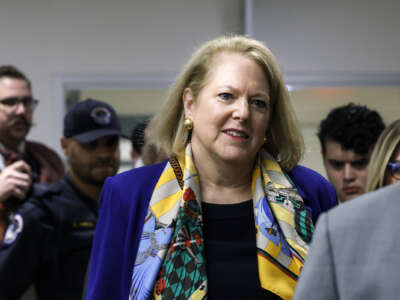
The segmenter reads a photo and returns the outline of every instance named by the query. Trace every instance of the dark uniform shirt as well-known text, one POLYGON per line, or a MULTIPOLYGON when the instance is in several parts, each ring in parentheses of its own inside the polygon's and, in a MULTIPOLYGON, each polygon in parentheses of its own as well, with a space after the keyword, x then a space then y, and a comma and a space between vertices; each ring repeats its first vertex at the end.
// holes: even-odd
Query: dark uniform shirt
POLYGON ((13 216, 12 223, 7 229, 3 242, 0 246, 0 298, 11 299, 18 299, 30 284, 34 283, 38 300, 55 299, 81 299, 82 295, 85 274, 89 260, 93 236, 97 219, 97 202, 82 194, 74 185, 68 175, 62 181, 49 187, 38 189, 32 199, 21 206, 13 216))

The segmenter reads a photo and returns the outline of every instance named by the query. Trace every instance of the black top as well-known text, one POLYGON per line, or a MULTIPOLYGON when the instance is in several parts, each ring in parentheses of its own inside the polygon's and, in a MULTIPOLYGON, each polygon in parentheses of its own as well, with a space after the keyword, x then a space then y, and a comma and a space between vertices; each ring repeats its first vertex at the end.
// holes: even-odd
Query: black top
POLYGON ((271 300, 281 299, 280 297, 266 290, 261 288, 258 273, 256 243, 256 233, 253 212, 253 204, 251 200, 237 204, 216 204, 202 203, 203 214, 205 245, 205 254, 207 265, 208 287, 207 300, 221 299, 267 299, 271 300))
POLYGON ((82 295, 85 274, 90 255, 92 241, 97 220, 97 202, 79 192, 67 174, 65 179, 54 185, 37 191, 33 198, 21 205, 13 217, 12 224, 8 227, 6 236, 0 247, 0 299, 18 299, 30 284, 34 284, 38 300, 57 299, 81 299, 82 295))

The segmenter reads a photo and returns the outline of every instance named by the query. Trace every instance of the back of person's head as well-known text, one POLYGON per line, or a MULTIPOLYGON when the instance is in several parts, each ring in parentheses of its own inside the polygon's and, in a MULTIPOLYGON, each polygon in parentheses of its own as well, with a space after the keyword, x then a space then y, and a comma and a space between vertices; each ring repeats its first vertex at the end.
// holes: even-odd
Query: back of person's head
POLYGON ((25 74, 12 65, 3 65, 1 66, 0 67, 0 79, 6 77, 14 79, 24 80, 27 84, 30 91, 31 89, 31 83, 30 81, 25 74))
POLYGON ((155 144, 147 141, 143 147, 142 156, 142 160, 144 165, 150 165, 159 163, 164 161, 169 158, 168 157, 166 153, 156 145, 155 144))
POLYGON ((133 149, 139 155, 143 154, 142 153, 142 149, 145 142, 145 130, 147 126, 148 122, 149 121, 144 121, 139 123, 132 129, 130 138, 131 142, 131 145, 133 149))
POLYGON ((181 73, 171 88, 166 102, 160 113, 153 119, 155 139, 161 148, 169 154, 176 155, 182 153, 189 138, 188 132, 184 127, 184 110, 182 98, 185 89, 189 87, 196 98, 209 79, 215 62, 215 55, 222 53, 237 53, 249 58, 259 65, 265 73, 270 90, 271 110, 271 115, 266 135, 268 142, 264 145, 272 155, 279 157, 281 166, 287 170, 293 168, 298 162, 302 156, 304 147, 302 137, 296 124, 296 118, 284 83, 275 58, 271 52, 263 43, 244 36, 225 36, 210 41, 201 46, 191 57, 184 67, 181 73))
POLYGON ((371 157, 368 171, 367 186, 367 191, 373 191, 384 186, 385 184, 385 177, 388 171, 388 164, 393 158, 393 157, 398 151, 400 147, 400 119, 399 119, 389 125, 382 133, 376 143, 373 151, 371 157))
POLYGON ((321 121, 317 135, 321 143, 322 153, 325 153, 325 143, 328 138, 339 144, 345 150, 350 150, 357 154, 363 155, 368 153, 373 147, 385 126, 381 117, 377 111, 367 108, 367 106, 357 105, 353 103, 349 103, 349 104, 335 108, 329 113, 325 119, 321 121))
POLYGON ((157 143, 154 139, 154 134, 153 136, 152 132, 154 129, 153 125, 155 123, 151 123, 146 126, 144 134, 144 144, 142 148, 142 152, 141 156, 142 162, 145 165, 150 165, 154 164, 159 163, 169 158, 167 154, 163 149, 159 147, 157 143))

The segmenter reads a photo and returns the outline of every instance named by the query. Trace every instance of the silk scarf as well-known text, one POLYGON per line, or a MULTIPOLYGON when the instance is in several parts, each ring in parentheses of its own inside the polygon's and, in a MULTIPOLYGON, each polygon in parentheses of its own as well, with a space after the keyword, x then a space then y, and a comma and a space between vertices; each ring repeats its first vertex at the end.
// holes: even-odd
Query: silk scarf
MULTIPOLYGON (((129 299, 207 299, 207 287, 206 264, 204 256, 204 242, 202 228, 201 204, 199 186, 199 178, 193 160, 190 144, 188 144, 183 155, 167 163, 154 189, 145 220, 132 275, 129 299)), ((297 279, 306 257, 314 228, 311 219, 302 199, 287 175, 282 171, 278 163, 264 150, 260 150, 252 175, 252 190, 256 232, 257 257, 259 278, 262 288, 270 291, 285 299, 292 299, 297 279)))

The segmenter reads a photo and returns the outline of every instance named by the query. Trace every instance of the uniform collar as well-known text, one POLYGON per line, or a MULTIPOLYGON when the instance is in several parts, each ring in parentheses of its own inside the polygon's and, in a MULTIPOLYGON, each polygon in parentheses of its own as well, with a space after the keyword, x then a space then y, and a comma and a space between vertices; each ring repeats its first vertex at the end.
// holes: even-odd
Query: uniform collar
POLYGON ((78 196, 82 201, 87 203, 96 213, 97 215, 98 206, 98 202, 94 200, 82 192, 75 184, 69 172, 67 172, 64 179, 67 184, 78 196))

